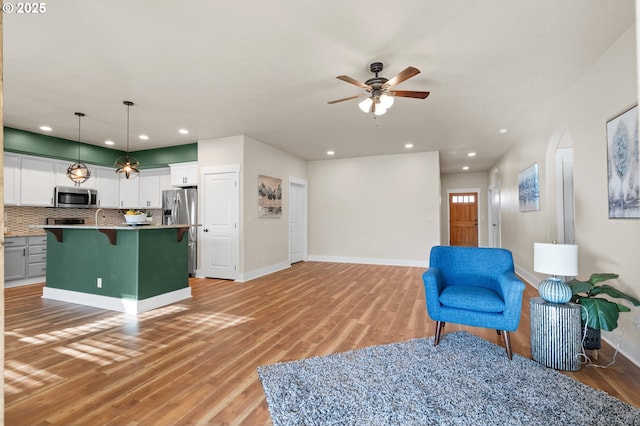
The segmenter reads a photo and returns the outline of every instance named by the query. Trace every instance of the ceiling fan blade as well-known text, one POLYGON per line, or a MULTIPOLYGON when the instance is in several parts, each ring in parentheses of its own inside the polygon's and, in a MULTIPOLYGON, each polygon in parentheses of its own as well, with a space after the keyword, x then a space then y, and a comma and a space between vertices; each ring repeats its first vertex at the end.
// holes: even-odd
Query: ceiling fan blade
POLYGON ((329 103, 327 104, 333 104, 345 101, 359 98, 364 96, 367 94, 359 94, 361 95, 352 96, 345 98, 340 99, 327 102, 329 103))
POLYGON ((343 75, 335 77, 338 79, 357 86, 366 89, 371 89, 371 87, 348 76, 343 75))
POLYGON ((382 86, 385 88, 392 87, 420 73, 418 69, 410 66, 405 69, 389 80, 382 86))
POLYGON ((431 92, 415 91, 392 90, 387 92, 388 95, 398 97, 404 97, 420 99, 424 99, 428 97, 430 93, 431 92))

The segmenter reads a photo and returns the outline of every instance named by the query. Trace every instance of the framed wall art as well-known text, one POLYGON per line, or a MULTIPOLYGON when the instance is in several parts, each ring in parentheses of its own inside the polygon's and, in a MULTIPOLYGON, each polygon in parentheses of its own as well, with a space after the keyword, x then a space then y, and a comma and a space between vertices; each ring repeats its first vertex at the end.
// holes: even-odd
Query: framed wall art
POLYGON ((519 211, 525 212, 528 211, 539 211, 539 179, 538 164, 536 163, 518 174, 518 187, 519 207, 519 211))
POLYGON ((640 218, 640 167, 638 133, 638 105, 607 121, 607 155, 608 177, 608 206, 609 218, 640 218))
POLYGON ((282 214, 282 180, 277 178, 260 175, 258 177, 258 217, 280 217, 282 214))

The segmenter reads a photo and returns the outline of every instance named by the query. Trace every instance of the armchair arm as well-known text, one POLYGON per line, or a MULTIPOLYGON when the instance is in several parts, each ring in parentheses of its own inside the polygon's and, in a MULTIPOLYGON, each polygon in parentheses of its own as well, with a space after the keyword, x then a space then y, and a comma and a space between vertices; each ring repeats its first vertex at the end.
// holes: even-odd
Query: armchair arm
POLYGON ((507 317, 519 318, 521 313, 523 293, 526 285, 512 272, 505 272, 498 277, 498 282, 502 296, 505 302, 506 309, 504 314, 507 317))
POLYGON ((425 290, 425 294, 428 312, 432 319, 438 316, 440 309, 439 295, 445 287, 442 275, 438 268, 430 267, 422 275, 425 290))

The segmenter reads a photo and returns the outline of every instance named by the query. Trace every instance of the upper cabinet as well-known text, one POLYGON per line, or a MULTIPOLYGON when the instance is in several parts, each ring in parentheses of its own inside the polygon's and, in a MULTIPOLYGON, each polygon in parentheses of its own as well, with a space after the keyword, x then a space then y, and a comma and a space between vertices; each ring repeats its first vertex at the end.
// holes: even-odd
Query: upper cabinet
POLYGON ((98 200, 97 201, 98 207, 105 208, 119 208, 120 197, 119 176, 114 172, 115 168, 100 167, 96 167, 95 174, 95 188, 97 191, 98 200))
POLYGON ((4 205, 18 205, 20 202, 20 157, 16 155, 5 153, 4 156, 4 205))
POLYGON ((160 209, 162 205, 161 191, 163 190, 162 183, 168 181, 168 177, 170 173, 169 169, 142 169, 138 178, 130 180, 122 179, 120 182, 120 208, 160 209))
POLYGON ((195 162, 189 162, 169 164, 171 171, 171 185, 177 187, 181 187, 198 186, 198 163, 194 161, 195 162))
POLYGON ((21 159, 20 174, 20 204, 27 206, 37 206, 52 207, 54 204, 54 191, 53 191, 55 180, 55 163, 49 159, 36 157, 24 157, 21 159))
MULTIPOLYGON (((74 186, 74 182, 66 176, 66 170, 71 163, 66 161, 20 154, 14 154, 4 152, 4 205, 16 205, 54 207, 54 187, 59 186, 74 186)), ((142 169, 138 178, 129 180, 120 178, 111 167, 88 165, 91 175, 90 179, 79 186, 83 188, 96 189, 98 197, 97 204, 100 208, 145 209, 160 209, 162 205, 162 190, 171 189, 171 168, 142 169)), ((197 162, 196 167, 189 171, 190 179, 197 181, 197 162)), ((184 179, 185 184, 192 181, 184 179)), ((187 185, 192 186, 197 183, 187 185)))

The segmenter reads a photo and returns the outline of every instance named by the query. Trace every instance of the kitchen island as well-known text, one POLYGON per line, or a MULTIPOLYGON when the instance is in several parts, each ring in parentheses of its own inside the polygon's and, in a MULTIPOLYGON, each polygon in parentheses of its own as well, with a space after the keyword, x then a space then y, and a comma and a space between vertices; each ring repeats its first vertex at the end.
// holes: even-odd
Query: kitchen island
POLYGON ((43 292, 43 298, 80 304, 129 313, 139 313, 190 298, 191 292, 188 282, 188 239, 185 235, 191 225, 171 225, 129 226, 41 225, 33 227, 47 230, 47 255, 46 282, 43 292))

